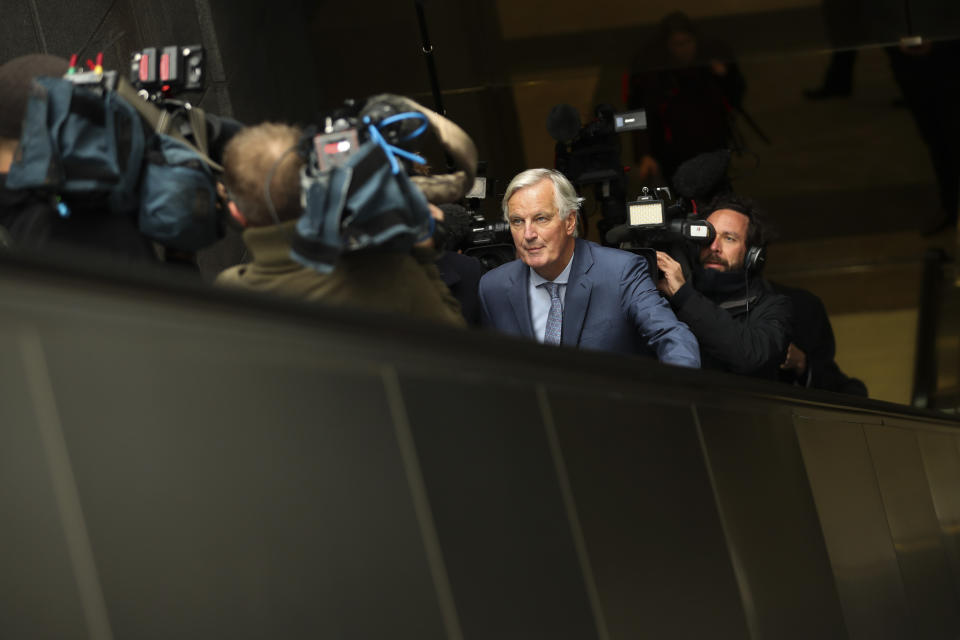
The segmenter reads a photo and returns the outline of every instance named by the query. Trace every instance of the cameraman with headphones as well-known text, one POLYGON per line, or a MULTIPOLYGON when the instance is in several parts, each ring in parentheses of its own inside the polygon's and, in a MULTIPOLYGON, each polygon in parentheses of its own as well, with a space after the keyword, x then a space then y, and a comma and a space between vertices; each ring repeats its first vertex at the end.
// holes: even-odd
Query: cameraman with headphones
POLYGON ((762 217, 751 200, 729 194, 719 196, 711 203, 707 219, 716 229, 716 237, 710 245, 701 248, 689 283, 679 263, 664 252, 657 251, 658 268, 663 274, 657 286, 670 303, 678 319, 687 324, 700 342, 702 367, 775 380, 788 348, 792 309, 789 298, 774 292, 759 273, 765 259, 766 231, 762 217))

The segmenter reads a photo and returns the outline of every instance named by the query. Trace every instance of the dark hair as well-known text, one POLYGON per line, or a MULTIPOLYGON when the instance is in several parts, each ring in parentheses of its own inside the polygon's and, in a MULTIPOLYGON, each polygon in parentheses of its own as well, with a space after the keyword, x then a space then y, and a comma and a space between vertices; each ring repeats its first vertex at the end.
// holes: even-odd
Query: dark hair
POLYGON ((696 37, 700 36, 698 30, 694 23, 688 15, 682 11, 675 11, 662 18, 657 27, 659 38, 665 43, 674 33, 686 33, 696 37))
POLYGON ((0 65, 0 137, 4 138, 17 139, 21 138, 21 125, 26 109, 34 77, 40 76, 60 77, 66 73, 69 64, 66 59, 44 54, 32 54, 15 58, 0 65))
POLYGON ((708 205, 705 217, 718 210, 727 209, 735 211, 748 217, 749 221, 747 236, 747 246, 765 247, 774 237, 765 212, 761 210, 751 198, 730 193, 716 196, 708 205))

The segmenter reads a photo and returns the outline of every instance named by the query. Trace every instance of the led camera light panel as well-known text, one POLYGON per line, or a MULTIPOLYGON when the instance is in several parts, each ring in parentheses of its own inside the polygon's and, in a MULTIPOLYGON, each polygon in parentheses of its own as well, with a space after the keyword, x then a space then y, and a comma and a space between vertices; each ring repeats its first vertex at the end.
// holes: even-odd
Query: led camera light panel
POLYGON ((642 201, 629 203, 629 222, 630 226, 658 226, 664 224, 664 214, 663 203, 660 201, 642 201))
POLYGON ((647 119, 645 110, 639 110, 614 114, 614 123, 616 132, 622 132, 636 130, 642 130, 647 128, 647 119))

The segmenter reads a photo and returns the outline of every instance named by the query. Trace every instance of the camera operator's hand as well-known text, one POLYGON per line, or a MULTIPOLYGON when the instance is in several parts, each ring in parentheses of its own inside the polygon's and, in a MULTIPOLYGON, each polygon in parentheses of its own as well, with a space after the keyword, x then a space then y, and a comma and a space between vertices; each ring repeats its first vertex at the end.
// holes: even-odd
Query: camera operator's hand
MULTIPOLYGON (((436 220, 442 222, 444 219, 444 211, 432 203, 428 203, 431 216, 436 220)), ((436 248, 433 236, 431 236, 415 244, 415 248, 432 249, 436 248)))
POLYGON ((801 375, 805 373, 807 369, 807 360, 805 352, 792 343, 789 343, 785 361, 780 367, 782 369, 795 371, 797 375, 801 375))
POLYGON ((683 273, 681 265, 666 253, 658 251, 656 252, 658 269, 664 274, 657 283, 657 287, 666 297, 672 297, 686 282, 683 273))
POLYGON ((647 154, 641 158, 639 166, 634 168, 631 172, 638 175, 640 181, 645 182, 649 181, 655 176, 659 175, 660 171, 659 165, 651 155, 647 154))
POLYGON ((722 77, 727 75, 728 69, 726 64, 720 61, 716 60, 712 60, 709 62, 709 66, 713 74, 717 76, 722 77))

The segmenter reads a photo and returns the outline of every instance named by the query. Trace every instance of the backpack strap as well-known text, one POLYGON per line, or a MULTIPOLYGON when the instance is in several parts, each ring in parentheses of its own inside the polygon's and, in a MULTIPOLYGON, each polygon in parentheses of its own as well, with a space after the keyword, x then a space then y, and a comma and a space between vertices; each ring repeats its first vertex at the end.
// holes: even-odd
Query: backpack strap
POLYGON ((197 153, 207 165, 217 172, 223 172, 223 167, 208 156, 208 144, 204 111, 197 107, 192 107, 187 111, 189 124, 197 144, 193 144, 184 137, 173 125, 176 119, 167 111, 158 107, 142 97, 124 77, 118 77, 116 89, 116 93, 133 107, 150 126, 155 132, 165 134, 186 145, 197 153))
POLYGON ((209 151, 206 121, 204 110, 198 107, 190 106, 187 110, 188 120, 192 130, 194 139, 196 142, 196 146, 203 155, 207 156, 209 151))

